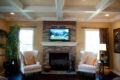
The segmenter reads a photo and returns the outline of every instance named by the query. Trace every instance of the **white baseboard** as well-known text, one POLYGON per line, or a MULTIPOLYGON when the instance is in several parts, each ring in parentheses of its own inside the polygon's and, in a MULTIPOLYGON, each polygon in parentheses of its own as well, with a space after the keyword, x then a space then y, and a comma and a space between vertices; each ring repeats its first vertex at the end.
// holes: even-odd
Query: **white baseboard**
POLYGON ((120 72, 114 71, 116 70, 111 70, 112 72, 120 76, 120 72))

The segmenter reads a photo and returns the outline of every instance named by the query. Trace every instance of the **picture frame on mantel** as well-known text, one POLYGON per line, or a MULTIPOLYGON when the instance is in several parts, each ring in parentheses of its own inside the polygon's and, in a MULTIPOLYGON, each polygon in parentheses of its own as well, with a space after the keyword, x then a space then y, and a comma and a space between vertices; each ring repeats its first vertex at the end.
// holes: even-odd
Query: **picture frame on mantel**
POLYGON ((113 32, 114 44, 114 53, 119 53, 120 55, 120 28, 116 28, 118 29, 114 29, 113 32))

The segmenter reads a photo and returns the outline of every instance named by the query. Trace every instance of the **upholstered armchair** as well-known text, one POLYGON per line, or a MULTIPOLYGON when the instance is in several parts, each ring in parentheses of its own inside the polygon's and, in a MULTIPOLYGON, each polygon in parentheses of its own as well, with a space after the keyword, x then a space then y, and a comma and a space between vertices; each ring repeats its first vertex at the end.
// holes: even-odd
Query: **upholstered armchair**
POLYGON ((23 51, 25 52, 21 53, 21 72, 24 74, 29 73, 40 72, 42 68, 41 67, 40 62, 38 60, 38 51, 23 51))
POLYGON ((81 53, 81 60, 78 66, 78 72, 90 73, 95 74, 96 73, 96 69, 97 57, 95 53, 89 52, 83 52, 85 53, 81 53))

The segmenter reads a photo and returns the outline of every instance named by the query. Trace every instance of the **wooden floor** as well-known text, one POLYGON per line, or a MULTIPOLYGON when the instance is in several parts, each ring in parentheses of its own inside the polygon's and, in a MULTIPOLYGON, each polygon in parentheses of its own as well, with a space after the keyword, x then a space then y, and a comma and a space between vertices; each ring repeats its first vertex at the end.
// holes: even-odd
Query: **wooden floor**
MULTIPOLYGON (((25 75, 23 78, 23 80, 83 80, 81 75, 77 74, 46 74, 37 73, 33 74, 25 75)), ((86 76, 89 78, 84 80, 96 80, 92 78, 94 77, 92 76, 86 76)))
MULTIPOLYGON (((24 75, 23 77, 23 80, 99 80, 99 78, 98 77, 94 78, 92 77, 94 76, 84 75, 84 78, 83 75, 79 74, 81 75, 77 74, 76 75, 74 74, 75 75, 68 74, 70 75, 62 74, 64 75, 60 74, 45 74, 37 73, 35 73, 33 74, 24 75)), ((106 75, 104 80, 112 80, 115 76, 116 78, 116 75, 112 73, 108 76, 107 77, 106 75)))

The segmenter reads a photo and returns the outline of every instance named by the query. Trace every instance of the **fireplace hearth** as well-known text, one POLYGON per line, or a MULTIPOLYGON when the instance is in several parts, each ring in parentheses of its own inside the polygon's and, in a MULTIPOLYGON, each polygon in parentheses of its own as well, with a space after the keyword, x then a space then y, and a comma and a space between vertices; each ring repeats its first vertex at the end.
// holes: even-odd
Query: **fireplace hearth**
POLYGON ((69 53, 49 53, 49 65, 51 66, 51 70, 69 70, 69 63, 70 65, 69 57, 69 53))

